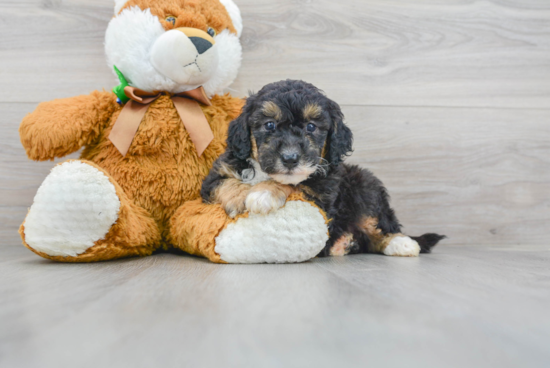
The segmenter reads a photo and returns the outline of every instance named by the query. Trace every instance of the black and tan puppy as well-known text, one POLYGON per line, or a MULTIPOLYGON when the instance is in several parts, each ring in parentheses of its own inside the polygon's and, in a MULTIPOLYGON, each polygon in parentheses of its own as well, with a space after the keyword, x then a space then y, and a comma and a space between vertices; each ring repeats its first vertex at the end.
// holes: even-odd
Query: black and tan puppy
POLYGON ((343 158, 352 151, 352 133, 343 121, 343 115, 338 104, 328 98, 316 87, 302 81, 287 80, 267 85, 256 94, 249 97, 241 115, 230 124, 226 151, 215 163, 210 173, 203 183, 201 194, 205 202, 220 203, 231 217, 246 211, 263 214, 276 210, 284 205, 288 195, 297 190, 302 192, 324 210, 330 220, 329 227, 330 237, 324 250, 320 255, 341 255, 355 253, 373 252, 399 256, 416 256, 421 252, 428 252, 443 236, 431 233, 412 239, 400 233, 400 225, 388 201, 388 195, 382 183, 370 172, 357 166, 342 164, 343 158))

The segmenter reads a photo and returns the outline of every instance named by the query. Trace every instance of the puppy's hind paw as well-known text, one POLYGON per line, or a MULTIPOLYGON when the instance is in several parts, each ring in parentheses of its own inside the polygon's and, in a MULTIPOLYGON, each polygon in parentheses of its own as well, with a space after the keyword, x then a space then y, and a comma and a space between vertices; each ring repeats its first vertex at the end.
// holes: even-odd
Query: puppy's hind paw
POLYGON ((418 243, 414 240, 409 237, 405 236, 395 236, 388 244, 383 251, 384 254, 390 256, 416 257, 420 254, 420 247, 418 243))
POLYGON ((282 191, 261 190, 257 191, 253 191, 249 193, 245 201, 246 207, 250 213, 257 214, 267 214, 280 208, 285 204, 287 197, 282 191))

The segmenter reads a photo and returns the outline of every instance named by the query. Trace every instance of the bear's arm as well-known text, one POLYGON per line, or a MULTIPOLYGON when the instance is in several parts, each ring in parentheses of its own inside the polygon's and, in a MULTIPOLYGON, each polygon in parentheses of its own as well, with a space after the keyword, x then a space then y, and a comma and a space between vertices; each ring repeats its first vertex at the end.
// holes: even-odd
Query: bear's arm
POLYGON ((52 160, 57 157, 62 157, 78 150, 83 146, 91 143, 98 137, 115 111, 120 108, 116 101, 116 96, 110 92, 93 91, 90 95, 83 95, 70 98, 58 99, 48 102, 40 103, 35 111, 27 115, 23 120, 19 129, 21 142, 29 158, 37 161, 52 160))

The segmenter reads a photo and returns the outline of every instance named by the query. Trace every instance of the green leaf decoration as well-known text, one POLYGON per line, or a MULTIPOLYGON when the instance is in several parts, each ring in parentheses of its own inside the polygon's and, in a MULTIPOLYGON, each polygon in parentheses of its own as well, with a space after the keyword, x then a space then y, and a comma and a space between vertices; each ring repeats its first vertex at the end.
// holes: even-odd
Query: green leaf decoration
POLYGON ((121 102, 122 103, 128 102, 129 98, 125 95, 124 90, 124 88, 129 85, 126 79, 120 70, 115 66, 114 65, 114 69, 121 83, 121 84, 113 88, 113 91, 121 102))

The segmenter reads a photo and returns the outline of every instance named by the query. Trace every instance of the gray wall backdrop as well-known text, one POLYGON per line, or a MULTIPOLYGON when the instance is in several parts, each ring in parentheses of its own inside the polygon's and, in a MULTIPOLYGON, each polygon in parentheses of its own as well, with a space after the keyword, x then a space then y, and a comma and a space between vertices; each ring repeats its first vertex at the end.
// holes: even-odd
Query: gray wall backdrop
MULTIPOLYGON (((384 181, 392 195, 392 202, 408 234, 435 231, 449 235, 448 244, 521 245, 548 244, 550 216, 550 2, 544 0, 400 0, 268 0, 235 0, 242 10, 245 26, 243 36, 244 60, 239 77, 232 87, 234 95, 243 96, 269 82, 287 78, 302 79, 314 83, 341 104, 355 135, 355 151, 348 161, 369 168, 384 181)), ((17 247, 20 243, 16 230, 23 219, 38 187, 55 163, 49 162, 37 163, 28 160, 20 144, 17 130, 21 119, 41 101, 89 93, 95 89, 111 89, 117 82, 106 64, 103 51, 104 32, 113 12, 113 0, 0 0, 0 236, 2 246, 17 247)))

